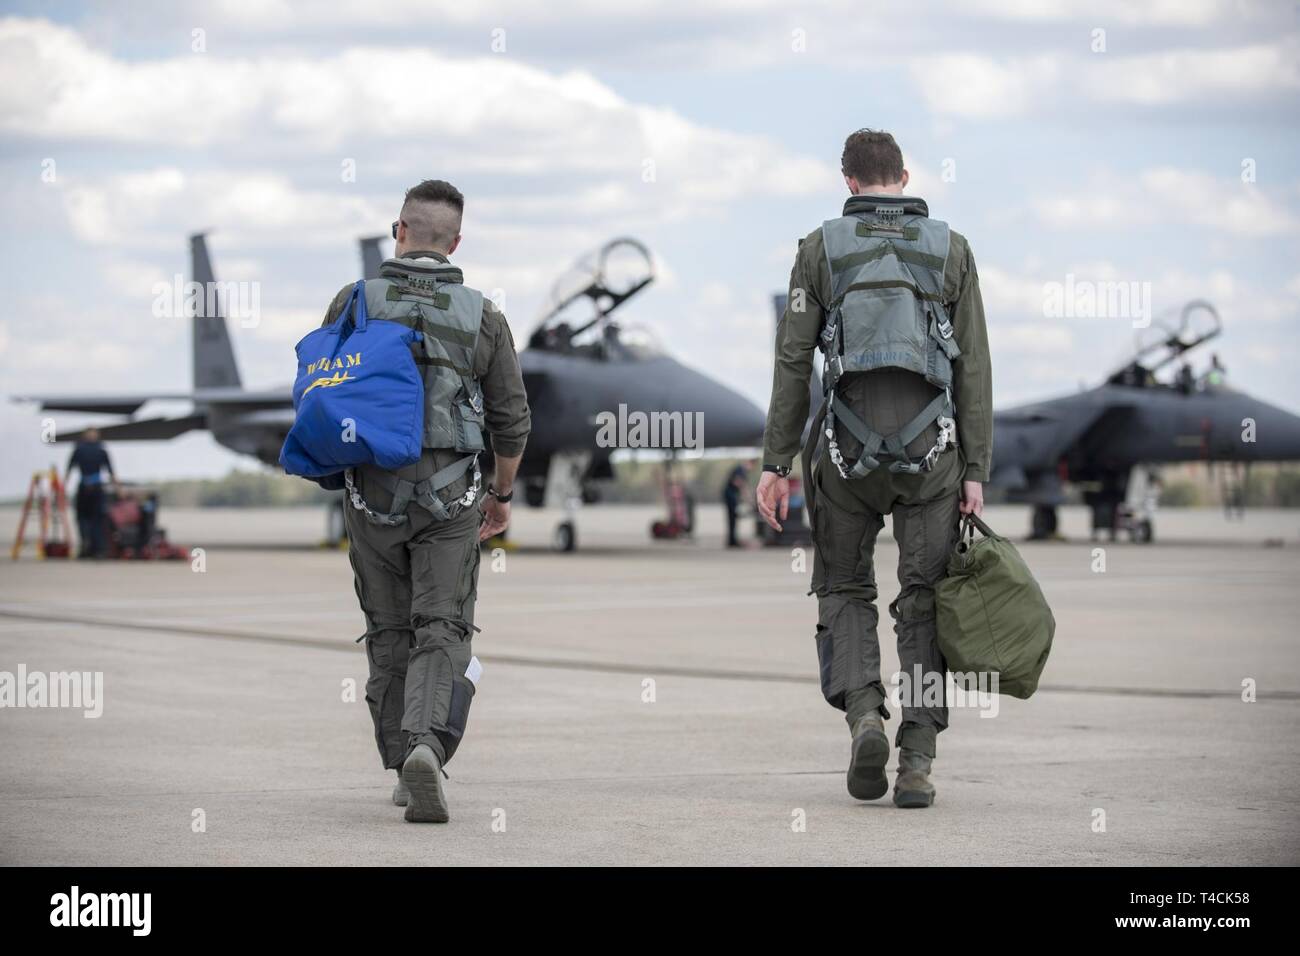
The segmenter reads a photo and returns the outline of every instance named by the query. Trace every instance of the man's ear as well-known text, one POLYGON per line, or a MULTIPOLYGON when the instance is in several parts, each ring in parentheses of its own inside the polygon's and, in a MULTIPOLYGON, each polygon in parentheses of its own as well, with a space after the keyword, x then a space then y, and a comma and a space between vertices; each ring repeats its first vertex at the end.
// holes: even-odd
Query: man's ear
POLYGON ((455 252, 461 241, 462 236, 458 233, 450 244, 447 255, 448 254, 449 256, 455 252))
POLYGON ((859 190, 859 184, 855 178, 845 174, 844 179, 846 184, 851 194, 857 195, 859 190))
POLYGON ((901 187, 905 189, 907 187, 910 177, 908 170, 905 168, 902 173, 902 176, 900 181, 901 187))

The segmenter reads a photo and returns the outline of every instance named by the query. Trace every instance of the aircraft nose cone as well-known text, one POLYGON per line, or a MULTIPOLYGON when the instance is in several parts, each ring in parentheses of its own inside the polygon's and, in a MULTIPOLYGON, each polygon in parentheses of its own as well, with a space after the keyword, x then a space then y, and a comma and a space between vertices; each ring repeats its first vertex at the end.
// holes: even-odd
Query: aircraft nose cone
POLYGON ((666 357, 661 359, 654 371, 656 386, 653 399, 645 403, 651 408, 655 407, 692 416, 699 424, 702 434, 701 447, 705 449, 730 448, 754 448, 762 445, 766 417, 764 411, 747 398, 704 374, 666 357))
POLYGON ((743 396, 723 386, 717 386, 717 390, 704 415, 704 443, 706 448, 757 447, 762 446, 766 414, 752 402, 743 396))
MULTIPOLYGON (((1265 461, 1291 461, 1300 460, 1300 417, 1280 408, 1259 402, 1253 415, 1254 427, 1252 458, 1265 461)), ((1244 418, 1242 424, 1242 435, 1246 434, 1245 428, 1250 419, 1244 418)))

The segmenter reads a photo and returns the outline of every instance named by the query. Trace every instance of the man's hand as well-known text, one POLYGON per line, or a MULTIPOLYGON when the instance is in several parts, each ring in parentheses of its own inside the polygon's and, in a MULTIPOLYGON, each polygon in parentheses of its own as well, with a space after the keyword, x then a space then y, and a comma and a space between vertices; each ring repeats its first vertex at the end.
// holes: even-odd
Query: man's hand
POLYGON ((790 493, 788 478, 782 477, 772 472, 765 471, 761 474, 756 493, 757 508, 760 514, 771 527, 779 532, 783 529, 777 518, 783 521, 787 519, 790 493))
POLYGON ((492 495, 487 495, 483 500, 481 510, 484 517, 479 530, 479 542, 500 534, 505 531, 509 523, 510 511, 510 503, 500 501, 492 495))
POLYGON ((961 496, 960 513, 964 515, 968 514, 981 515, 983 507, 983 494, 982 483, 976 481, 964 480, 961 487, 961 496))

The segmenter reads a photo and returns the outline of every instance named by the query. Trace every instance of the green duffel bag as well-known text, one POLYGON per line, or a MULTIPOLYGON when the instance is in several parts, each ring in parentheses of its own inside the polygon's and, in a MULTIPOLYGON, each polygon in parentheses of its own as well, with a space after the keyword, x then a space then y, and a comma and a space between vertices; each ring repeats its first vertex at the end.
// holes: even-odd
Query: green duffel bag
POLYGON ((935 588, 938 641, 950 673, 957 675, 955 683, 976 690, 976 675, 998 674, 998 693, 1024 699, 1033 695, 1049 654, 1055 630, 1055 620, 1038 584, 1011 541, 994 533, 980 518, 968 514, 963 520, 958 544, 949 561, 947 575, 935 588), (976 540, 976 529, 984 536, 976 540))

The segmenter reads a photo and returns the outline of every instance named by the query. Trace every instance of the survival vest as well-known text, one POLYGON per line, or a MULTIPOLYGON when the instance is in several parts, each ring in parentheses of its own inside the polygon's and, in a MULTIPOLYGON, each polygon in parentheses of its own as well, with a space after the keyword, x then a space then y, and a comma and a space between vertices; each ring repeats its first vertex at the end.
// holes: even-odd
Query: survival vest
POLYGON ((924 204, 914 201, 881 201, 854 214, 824 222, 822 233, 832 284, 832 296, 818 345, 825 358, 823 381, 825 399, 821 415, 829 456, 842 478, 861 478, 885 464, 891 472, 915 474, 932 469, 940 454, 957 440, 952 395, 952 363, 960 354, 943 300, 944 277, 949 247, 949 226, 929 217, 924 204), (846 375, 893 367, 914 373, 940 391, 918 415, 892 434, 882 435, 872 429, 841 397, 836 387, 846 375), (910 459, 905 448, 934 423, 940 429, 936 443, 919 461, 910 459), (837 423, 863 445, 856 461, 847 462, 837 442, 837 423))
POLYGON ((424 380, 422 448, 458 451, 464 455, 423 481, 412 482, 389 472, 367 473, 393 496, 390 513, 376 512, 366 504, 356 488, 351 470, 346 473, 346 489, 353 506, 363 511, 374 524, 395 525, 405 522, 405 508, 412 500, 429 510, 437 520, 447 520, 474 504, 482 481, 477 456, 485 449, 483 396, 472 370, 483 312, 483 294, 464 285, 460 268, 431 258, 400 258, 386 260, 381 266, 379 279, 365 283, 366 306, 370 317, 404 325, 420 333, 415 359, 424 380), (472 469, 473 479, 465 494, 445 504, 437 493, 472 469))

